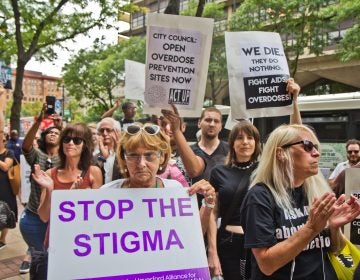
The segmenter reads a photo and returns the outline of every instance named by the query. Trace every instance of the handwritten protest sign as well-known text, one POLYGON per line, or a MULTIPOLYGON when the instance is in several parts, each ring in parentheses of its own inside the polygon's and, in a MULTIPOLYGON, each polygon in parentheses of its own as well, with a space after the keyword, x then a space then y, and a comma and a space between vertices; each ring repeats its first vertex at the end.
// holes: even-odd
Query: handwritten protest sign
MULTIPOLYGON (((359 199, 360 199, 360 169, 358 168, 347 168, 345 171, 345 193, 348 199, 351 194, 353 195, 359 199)), ((358 217, 344 227, 344 232, 346 237, 354 244, 360 246, 360 216, 358 216, 358 217)))
POLYGON ((148 14, 147 39, 147 51, 145 89, 145 101, 144 112, 151 114, 160 114, 161 108, 171 108, 169 104, 175 104, 177 107, 181 116, 194 117, 200 116, 204 97, 211 44, 213 27, 213 19, 200 18, 170 15, 160 14, 148 14))
POLYGON ((201 229, 196 196, 189 197, 185 188, 163 188, 161 189, 113 189, 54 191, 52 195, 48 279, 126 279, 130 280, 141 279, 183 279, 204 280, 210 279, 201 229))
POLYGON ((232 117, 236 119, 241 118, 261 117, 285 115, 291 114, 292 110, 292 100, 290 95, 286 93, 286 85, 285 81, 289 78, 289 72, 286 57, 283 50, 281 38, 278 33, 264 32, 225 32, 225 37, 229 82, 230 100, 232 117))
POLYGON ((125 86, 124 90, 125 96, 127 99, 138 100, 144 101, 145 81, 145 64, 134 61, 129 60, 125 60, 125 86))

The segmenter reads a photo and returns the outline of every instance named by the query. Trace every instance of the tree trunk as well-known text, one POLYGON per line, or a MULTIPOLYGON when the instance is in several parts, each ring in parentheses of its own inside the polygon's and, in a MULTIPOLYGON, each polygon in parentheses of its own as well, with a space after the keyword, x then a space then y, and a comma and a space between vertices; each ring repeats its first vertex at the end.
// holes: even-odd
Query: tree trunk
POLYGON ((206 0, 199 0, 197 9, 196 13, 196 17, 201 17, 204 9, 205 1, 206 0))
POLYGON ((164 14, 168 14, 179 15, 180 5, 180 0, 169 0, 169 2, 164 12, 164 14))
POLYGON ((20 132, 20 120, 21 106, 23 97, 23 93, 22 89, 23 85, 23 80, 25 68, 26 63, 23 62, 19 60, 18 61, 16 72, 15 88, 13 94, 13 103, 11 108, 10 125, 12 131, 12 129, 16 129, 20 132))

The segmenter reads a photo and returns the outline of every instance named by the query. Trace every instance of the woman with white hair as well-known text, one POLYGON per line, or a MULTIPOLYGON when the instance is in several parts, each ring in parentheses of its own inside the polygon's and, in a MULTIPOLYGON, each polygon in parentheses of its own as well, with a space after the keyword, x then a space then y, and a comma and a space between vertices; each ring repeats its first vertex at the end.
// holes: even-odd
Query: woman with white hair
POLYGON ((251 279, 336 279, 336 275, 327 257, 327 251, 340 252, 345 243, 341 227, 350 222, 360 214, 360 205, 357 199, 352 195, 346 202, 344 195, 336 199, 324 178, 318 173, 319 157, 319 142, 314 132, 305 125, 283 125, 274 130, 270 135, 264 147, 261 159, 253 178, 251 186, 241 208, 241 224, 245 233, 245 248, 251 248, 252 260, 251 279))

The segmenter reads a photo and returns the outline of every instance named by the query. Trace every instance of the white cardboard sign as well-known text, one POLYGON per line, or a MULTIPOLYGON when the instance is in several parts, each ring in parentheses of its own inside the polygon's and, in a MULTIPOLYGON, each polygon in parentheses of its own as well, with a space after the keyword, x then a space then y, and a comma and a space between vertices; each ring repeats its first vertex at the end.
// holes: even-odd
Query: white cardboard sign
POLYGON ((283 48, 281 39, 279 33, 253 31, 251 32, 225 32, 225 40, 228 71, 231 111, 233 119, 287 115, 292 113, 292 100, 290 95, 286 93, 286 85, 285 81, 289 78, 289 72, 286 57, 283 48))
POLYGON ((145 79, 145 64, 134 61, 129 60, 125 60, 125 86, 124 90, 125 96, 127 99, 144 101, 145 79))
POLYGON ((185 188, 164 188, 160 189, 114 189, 54 191, 52 195, 49 256, 48 279, 126 279, 130 280, 141 279, 183 279, 206 280, 210 279, 200 222, 196 196, 189 197, 185 188))
POLYGON ((191 17, 159 14, 148 14, 147 37, 147 51, 145 85, 145 101, 144 112, 150 114, 160 114, 161 108, 171 108, 170 103, 176 105, 181 116, 186 117, 198 117, 201 113, 205 92, 209 59, 212 39, 213 25, 213 19, 191 17))

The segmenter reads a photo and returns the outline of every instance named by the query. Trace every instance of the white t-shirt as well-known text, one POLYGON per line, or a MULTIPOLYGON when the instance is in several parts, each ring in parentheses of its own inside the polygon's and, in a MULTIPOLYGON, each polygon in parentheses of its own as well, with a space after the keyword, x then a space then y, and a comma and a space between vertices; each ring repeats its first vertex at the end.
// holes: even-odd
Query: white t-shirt
MULTIPOLYGON (((106 188, 122 188, 122 186, 125 180, 128 180, 126 179, 120 179, 104 184, 101 188, 101 189, 106 188)), ((174 187, 178 187, 183 188, 183 187, 178 181, 170 179, 165 179, 157 177, 158 178, 162 181, 165 188, 174 187)))
POLYGON ((103 166, 105 173, 104 179, 105 183, 107 183, 111 182, 113 173, 113 167, 115 160, 115 152, 113 151, 111 151, 109 155, 106 159, 106 162, 104 162, 104 166, 103 166))

